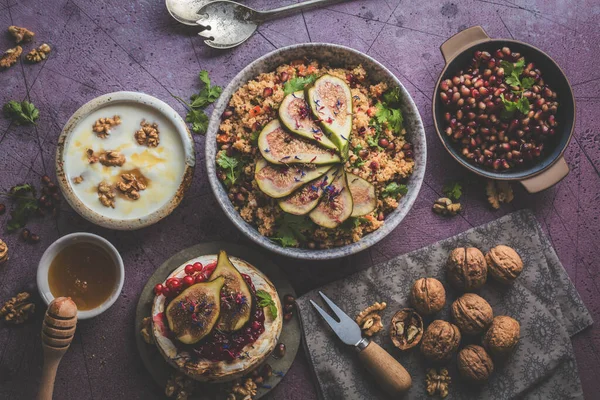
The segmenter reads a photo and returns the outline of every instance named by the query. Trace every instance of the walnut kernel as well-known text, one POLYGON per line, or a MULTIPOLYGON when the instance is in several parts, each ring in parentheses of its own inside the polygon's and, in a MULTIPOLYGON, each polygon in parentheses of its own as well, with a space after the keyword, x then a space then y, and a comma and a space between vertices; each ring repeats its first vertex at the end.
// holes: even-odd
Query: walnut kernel
POLYGON ((471 247, 461 248, 463 247, 452 250, 447 261, 446 268, 448 280, 455 288, 468 292, 477 290, 483 286, 487 279, 487 264, 484 256, 478 249, 471 247))
POLYGON ((445 290, 441 282, 434 278, 421 278, 414 282, 411 292, 411 300, 414 307, 418 312, 424 315, 429 315, 440 311, 444 307, 446 300, 446 295, 445 290))
POLYGON ((422 338, 420 348, 423 355, 432 362, 441 363, 448 361, 457 350, 461 339, 461 335, 458 327, 444 320, 434 320, 427 328, 422 338))
POLYGON ((154 338, 152 334, 152 317, 145 317, 142 322, 142 329, 141 327, 140 333, 142 337, 147 344, 154 344, 154 338))
POLYGON ((28 42, 32 40, 35 35, 35 33, 31 31, 26 28, 12 25, 8 27, 8 31, 10 35, 14 37, 15 41, 17 44, 23 41, 24 42, 28 42))
POLYGON ((7 301, 0 310, 0 318, 4 318, 5 321, 14 324, 20 324, 26 321, 35 311, 35 304, 30 299, 31 295, 27 292, 22 292, 17 294, 17 296, 7 301))
POLYGON ((189 378, 178 372, 174 372, 168 380, 165 389, 165 395, 170 398, 175 397, 176 400, 187 400, 191 396, 194 391, 196 387, 195 381, 189 378))
POLYGON ((76 184, 79 184, 83 182, 84 180, 83 176, 79 175, 80 176, 77 176, 73 178, 73 182, 76 184))
POLYGON ((421 317, 415 310, 408 308, 399 311, 393 316, 390 327, 390 336, 394 345, 401 350, 407 350, 419 344, 423 335, 423 322, 421 317))
POLYGON ((0 238, 0 264, 2 264, 7 261, 8 261, 9 257, 8 252, 8 247, 6 243, 2 240, 0 238))
POLYGON ((103 180, 98 186, 98 193, 99 199, 102 205, 109 207, 114 208, 115 206, 114 200, 116 195, 115 195, 113 187, 103 180))
POLYGON ((483 347, 476 345, 468 345, 459 352, 457 359, 459 372, 463 378, 476 383, 482 383, 488 380, 494 370, 494 366, 492 360, 483 347))
POLYGON ((121 175, 121 181, 117 183, 116 188, 132 200, 138 200, 140 197, 140 191, 145 190, 147 187, 145 183, 135 175, 131 173, 126 173, 121 175))
POLYGON ((148 147, 156 147, 160 144, 159 132, 157 123, 150 123, 143 120, 140 124, 141 128, 135 132, 134 136, 136 140, 139 145, 144 145, 148 147))
POLYGON ((127 161, 124 155, 118 151, 110 150, 111 151, 106 151, 101 154, 98 158, 100 163, 106 166, 121 166, 127 161))
POLYGON ((494 355, 498 355, 499 356, 508 354, 513 350, 519 341, 520 337, 520 326, 519 322, 512 318, 507 316, 498 316, 494 318, 490 327, 485 334, 483 340, 484 347, 494 355))
POLYGON ((88 163, 90 164, 93 164, 99 161, 99 157, 94 153, 93 149, 88 149, 87 148, 86 153, 88 159, 88 163))
POLYGON ((92 130, 96 133, 98 137, 104 139, 110 134, 110 130, 115 126, 120 125, 121 119, 119 115, 115 115, 111 118, 101 118, 97 120, 94 124, 92 130))
POLYGON ((510 283, 516 279, 519 276, 523 269, 523 261, 517 252, 510 247, 503 245, 498 245, 490 250, 486 255, 486 261, 488 266, 488 270, 492 277, 502 283, 510 283))
POLYGON ((15 64, 18 60, 22 53, 22 48, 21 46, 17 46, 14 48, 8 49, 2 56, 0 59, 0 68, 4 68, 6 69, 10 67, 15 64))
POLYGON ((26 60, 32 63, 38 63, 46 59, 51 50, 50 46, 48 44, 44 43, 37 48, 31 50, 26 56, 26 60))
POLYGON ((445 368, 440 369, 439 374, 436 369, 430 368, 427 372, 425 380, 426 380, 426 389, 429 396, 433 396, 438 395, 442 398, 448 397, 449 390, 449 386, 451 382, 451 377, 450 377, 447 369, 445 368))
POLYGON ((364 334, 369 337, 383 329, 383 325, 381 321, 381 318, 378 312, 384 310, 387 306, 385 302, 381 303, 377 302, 372 305, 368 307, 364 310, 357 316, 355 320, 360 327, 364 334))
POLYGON ((493 318, 493 310, 487 301, 478 295, 471 293, 467 293, 454 301, 451 308, 452 315, 456 324, 460 329, 462 333, 470 335, 482 333, 492 322, 493 318))
POLYGON ((488 197, 488 201, 494 209, 500 209, 500 203, 510 203, 514 198, 514 194, 512 189, 510 185, 507 181, 500 181, 488 180, 486 187, 486 193, 488 197))
POLYGON ((447 198, 440 198, 436 200, 432 208, 435 213, 442 215, 446 215, 453 216, 457 214, 461 209, 460 203, 453 203, 451 199, 447 198))

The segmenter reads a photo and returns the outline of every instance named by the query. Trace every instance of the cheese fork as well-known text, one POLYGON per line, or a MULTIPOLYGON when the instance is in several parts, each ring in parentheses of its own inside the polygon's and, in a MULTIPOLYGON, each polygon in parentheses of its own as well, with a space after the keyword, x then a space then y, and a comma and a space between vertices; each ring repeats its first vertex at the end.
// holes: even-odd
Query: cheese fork
POLYGON ((336 316, 337 320, 332 317, 318 305, 314 301, 310 300, 311 303, 335 333, 345 344, 353 346, 358 352, 358 358, 365 367, 374 377, 377 382, 389 395, 396 396, 403 393, 409 389, 412 383, 410 375, 403 366, 386 351, 376 343, 362 337, 361 330, 357 323, 346 314, 332 301, 325 295, 319 291, 320 295, 336 316))

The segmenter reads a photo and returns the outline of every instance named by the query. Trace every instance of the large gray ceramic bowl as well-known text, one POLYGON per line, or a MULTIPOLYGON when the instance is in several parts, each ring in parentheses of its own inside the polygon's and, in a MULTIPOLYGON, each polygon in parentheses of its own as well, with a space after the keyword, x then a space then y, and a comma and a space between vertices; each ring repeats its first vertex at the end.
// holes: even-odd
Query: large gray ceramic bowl
POLYGON ((310 43, 285 47, 274 51, 256 60, 243 69, 225 88, 216 105, 210 120, 206 138, 206 161, 209 180, 213 191, 221 207, 232 222, 248 237, 265 248, 282 255, 300 259, 317 260, 340 258, 365 250, 385 237, 401 222, 409 211, 417 197, 425 174, 426 152, 426 142, 424 128, 417 108, 410 95, 398 79, 384 66, 372 58, 356 50, 339 45, 316 43, 310 43), (383 226, 372 233, 366 235, 359 241, 345 246, 321 250, 285 248, 261 235, 256 228, 244 221, 232 205, 222 184, 217 177, 215 160, 217 149, 216 136, 219 129, 220 119, 233 93, 250 80, 262 73, 275 70, 277 66, 301 58, 315 59, 326 62, 334 66, 354 66, 360 64, 366 69, 370 80, 375 82, 384 81, 391 87, 399 86, 402 96, 402 110, 408 141, 413 144, 415 165, 414 171, 407 183, 409 193, 400 200, 398 208, 388 215, 383 226))

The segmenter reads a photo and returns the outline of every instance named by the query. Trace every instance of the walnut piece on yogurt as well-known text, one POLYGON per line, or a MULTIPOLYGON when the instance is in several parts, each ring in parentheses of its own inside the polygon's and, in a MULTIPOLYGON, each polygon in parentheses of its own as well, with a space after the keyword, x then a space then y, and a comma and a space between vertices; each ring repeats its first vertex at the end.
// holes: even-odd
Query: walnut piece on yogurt
POLYGON ((121 119, 119 115, 115 115, 111 118, 101 118, 97 120, 94 124, 92 130, 96 133, 98 137, 104 139, 110 134, 110 130, 117 125, 121 124, 121 119))
POLYGON ((136 140, 139 145, 144 145, 148 147, 156 147, 160 144, 159 132, 157 123, 150 123, 145 121, 147 120, 143 120, 140 124, 141 128, 135 132, 134 136, 136 140))
POLYGON ((111 167, 118 166, 122 166, 126 161, 125 157, 122 153, 113 150, 109 150, 104 152, 98 157, 99 161, 102 165, 111 167))
POLYGON ((115 208, 115 199, 116 195, 112 186, 103 180, 98 186, 97 191, 98 189, 98 194, 100 202, 106 207, 115 208))
POLYGON ((132 173, 126 173, 121 175, 121 181, 117 183, 117 189, 120 191, 132 200, 138 200, 140 197, 140 191, 145 190, 147 186, 142 180, 132 173))

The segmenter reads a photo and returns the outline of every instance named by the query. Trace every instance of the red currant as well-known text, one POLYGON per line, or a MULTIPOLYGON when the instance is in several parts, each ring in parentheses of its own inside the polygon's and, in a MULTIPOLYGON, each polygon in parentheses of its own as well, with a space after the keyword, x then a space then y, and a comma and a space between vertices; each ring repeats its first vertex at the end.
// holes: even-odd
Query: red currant
POLYGON ((175 290, 181 287, 181 280, 178 278, 172 278, 168 280, 167 281, 167 285, 171 290, 175 290))
POLYGON ((167 287, 163 287, 161 294, 168 298, 169 297, 171 296, 171 290, 167 287))
POLYGON ((258 321, 254 321, 252 324, 252 329, 255 331, 259 330, 259 329, 261 326, 259 322, 258 321))
POLYGON ((193 267, 195 271, 200 272, 203 270, 203 266, 202 263, 198 262, 197 262, 193 264, 193 267))
POLYGON ((154 292, 157 296, 161 294, 162 294, 163 290, 164 290, 164 286, 163 285, 159 283, 154 288, 154 292))
POLYGON ((196 283, 200 283, 206 281, 207 279, 207 277, 202 273, 201 273, 196 276, 195 281, 196 283))
POLYGON ((195 281, 194 277, 188 275, 183 278, 183 285, 186 287, 188 287, 194 284, 195 282, 195 281))
POLYGON ((189 264, 187 265, 186 265, 184 270, 186 275, 192 275, 194 273, 195 269, 195 267, 193 265, 189 264))

